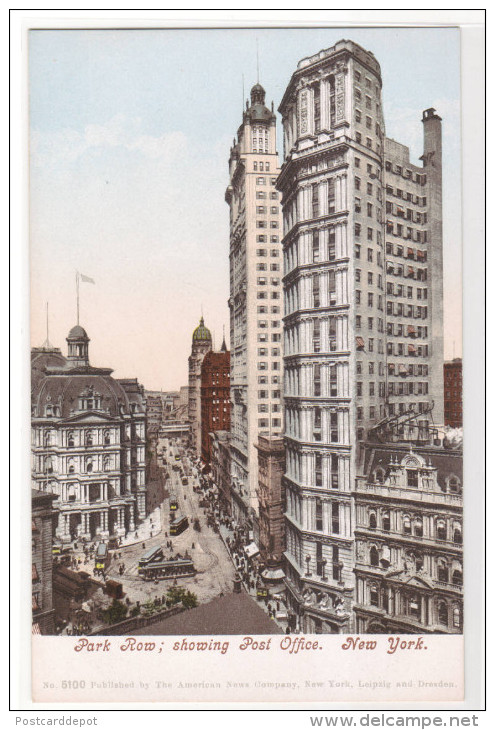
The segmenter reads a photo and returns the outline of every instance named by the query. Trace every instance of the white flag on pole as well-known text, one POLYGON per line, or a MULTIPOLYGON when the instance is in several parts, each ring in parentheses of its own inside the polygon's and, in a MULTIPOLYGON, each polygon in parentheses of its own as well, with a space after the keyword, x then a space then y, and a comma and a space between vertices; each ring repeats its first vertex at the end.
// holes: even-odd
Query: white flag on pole
POLYGON ((84 282, 88 283, 95 284, 95 282, 92 278, 81 273, 80 276, 81 281, 84 282))

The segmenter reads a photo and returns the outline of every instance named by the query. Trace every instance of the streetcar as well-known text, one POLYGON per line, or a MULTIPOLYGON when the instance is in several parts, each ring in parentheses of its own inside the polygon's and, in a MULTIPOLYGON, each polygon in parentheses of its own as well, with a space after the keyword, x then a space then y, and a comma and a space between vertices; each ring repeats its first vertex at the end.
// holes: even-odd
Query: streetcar
POLYGON ((95 553, 95 569, 99 571, 105 571, 111 559, 110 556, 107 544, 101 541, 97 546, 95 553))
POLYGON ((174 493, 169 496, 169 507, 170 511, 177 511, 179 506, 177 497, 174 493))
POLYGON ((138 573, 141 568, 144 568, 153 563, 158 562, 164 559, 163 550, 161 546, 155 546, 147 551, 138 562, 138 573))
POLYGON ((138 568, 138 575, 145 580, 162 580, 193 576, 197 573, 191 558, 176 558, 174 559, 164 559, 149 563, 148 565, 138 568))
POLYGON ((182 517, 178 514, 176 514, 176 520, 170 524, 169 532, 171 536, 177 536, 186 530, 189 526, 189 522, 186 516, 182 517))

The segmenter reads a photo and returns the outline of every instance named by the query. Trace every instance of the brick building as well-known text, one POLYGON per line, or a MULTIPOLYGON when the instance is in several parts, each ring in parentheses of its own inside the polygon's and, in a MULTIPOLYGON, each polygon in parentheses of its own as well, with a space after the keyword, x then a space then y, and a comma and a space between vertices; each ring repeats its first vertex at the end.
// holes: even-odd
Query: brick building
POLYGON ((454 428, 461 428, 463 424, 462 383, 462 358, 455 358, 454 361, 444 362, 444 398, 445 424, 454 428))
POLYGON ((217 431, 230 431, 230 353, 227 349, 224 339, 220 352, 208 351, 202 361, 201 370, 201 458, 205 464, 209 464, 212 456, 211 433, 217 431))

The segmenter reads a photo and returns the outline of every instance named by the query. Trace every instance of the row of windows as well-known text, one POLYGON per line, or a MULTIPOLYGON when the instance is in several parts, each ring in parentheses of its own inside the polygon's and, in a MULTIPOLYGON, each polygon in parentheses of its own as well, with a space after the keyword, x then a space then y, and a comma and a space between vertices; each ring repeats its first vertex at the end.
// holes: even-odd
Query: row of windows
POLYGON ((393 165, 391 161, 387 160, 385 162, 385 167, 386 171, 402 176, 406 179, 413 180, 418 184, 422 185, 426 185, 426 174, 422 174, 416 173, 414 177, 412 170, 405 168, 398 164, 393 165))
MULTIPOLYGON (((356 132, 355 135, 356 141, 358 144, 362 144, 362 135, 360 132, 356 132)), ((370 137, 366 137, 366 147, 369 149, 373 149, 372 143, 372 139, 370 137)), ((381 144, 377 142, 376 147, 376 151, 379 155, 381 152, 381 144)))
MULTIPOLYGON (((259 271, 267 271, 269 266, 265 263, 258 263, 256 266, 256 270, 259 271)), ((277 263, 271 263, 270 266, 270 271, 279 271, 281 266, 277 263)))
MULTIPOLYGON (((382 318, 377 318, 377 328, 378 332, 384 332, 384 323, 382 318)), ((362 323, 362 315, 356 315, 355 319, 355 323, 356 329, 361 329, 362 323)), ((368 330, 372 332, 374 325, 374 317, 367 317, 368 325, 368 330)))
POLYGON ((269 172, 270 170, 270 164, 269 162, 265 162, 265 163, 261 161, 260 162, 254 161, 253 164, 253 170, 262 172, 264 171, 269 172))
MULTIPOLYGON (((260 199, 263 200, 267 198, 267 193, 264 191, 256 191, 256 199, 260 199)), ((270 199, 275 200, 279 199, 278 198, 278 193, 274 191, 271 191, 269 195, 270 199)))
MULTIPOLYGON (((264 177, 257 177, 256 180, 256 184, 259 185, 265 185, 266 183, 266 178, 264 177)), ((273 178, 270 178, 270 183, 271 185, 275 185, 277 180, 277 178, 273 178)))
MULTIPOLYGON (((265 361, 258 361, 257 368, 258 366, 258 370, 268 370, 269 368, 269 363, 265 361)), ((271 369, 274 370, 280 370, 280 362, 276 361, 271 363, 271 369)))
MULTIPOLYGON (((373 241, 375 237, 375 232, 376 234, 376 241, 379 246, 381 246, 381 231, 376 231, 371 227, 367 227, 366 231, 367 241, 373 241)), ((362 227, 360 223, 354 223, 354 233, 356 238, 361 238, 361 231, 362 227)))
POLYGON ((386 233, 399 237, 405 238, 405 240, 413 240, 420 243, 428 243, 428 232, 415 230, 411 227, 406 227, 402 224, 394 224, 394 221, 387 220, 386 225, 386 233))
MULTIPOLYGON (((269 309, 268 307, 266 306, 258 306, 257 308, 257 312, 260 313, 268 313, 269 309)), ((276 313, 280 313, 280 307, 278 306, 272 306, 270 309, 271 314, 276 313)))
MULTIPOLYGON (((367 262, 373 263, 374 258, 374 254, 373 249, 368 247, 367 250, 367 262)), ((376 262, 379 267, 383 268, 382 258, 382 254, 379 250, 376 254, 376 262)), ((361 244, 355 244, 355 258, 361 259, 361 244)))
MULTIPOLYGON (((268 236, 264 234, 258 234, 256 237, 256 241, 259 243, 267 243, 268 241, 268 236)), ((277 235, 270 235, 269 237, 270 243, 278 243, 279 241, 279 236, 277 235)), ((258 255, 267 255, 265 254, 259 254, 258 252, 258 255)), ((274 255, 279 255, 277 254, 271 254, 274 255)))
MULTIPOLYGON (((268 334, 266 333, 258 333, 257 338, 258 342, 268 342, 269 338, 268 334)), ((279 333, 272 333, 272 334, 271 338, 272 342, 280 342, 281 340, 281 334, 279 333)))
POLYGON ((389 322, 387 325, 387 334, 393 336, 408 336, 414 338, 426 338, 428 335, 428 326, 418 326, 408 325, 396 324, 389 322))
POLYGON ((419 305, 415 306, 411 305, 404 305, 400 303, 387 302, 387 314, 392 316, 406 317, 420 319, 427 319, 428 315, 428 307, 419 305))
POLYGON ((386 184, 386 195, 393 195, 398 198, 415 204, 424 207, 427 205, 427 198, 424 196, 421 197, 419 196, 403 190, 399 188, 394 189, 391 184, 386 184))
MULTIPOLYGON (((268 292, 264 291, 261 291, 257 292, 257 299, 259 300, 264 299, 268 299, 268 292)), ((278 292, 271 292, 270 298, 275 300, 280 298, 280 292, 276 291, 278 292)))
POLYGON ((400 205, 396 205, 394 210, 393 202, 387 201, 386 204, 386 214, 392 214, 410 221, 422 224, 427 224, 427 212, 422 213, 418 211, 414 212, 408 208, 404 210, 400 205))
POLYGON ((269 221, 270 225, 268 227, 268 222, 265 220, 257 220, 256 223, 256 227, 259 228, 266 228, 270 227, 271 229, 275 229, 279 227, 278 221, 274 220, 269 221))
POLYGON ((429 386, 428 382, 388 382, 388 395, 427 395, 428 393, 429 386))
MULTIPOLYGON (((381 172, 379 167, 373 168, 372 163, 367 163, 367 175, 371 176, 372 178, 380 180, 381 176, 381 172)), ((361 158, 356 156, 354 159, 354 164, 356 168, 361 168, 361 158)), ((377 189, 380 190, 380 188, 377 189)))
MULTIPOLYGON (((258 420, 258 427, 261 428, 268 428, 270 424, 269 423, 269 419, 265 418, 261 418, 259 419, 258 420)), ((277 418, 273 418, 272 420, 271 418, 271 423, 272 427, 277 428, 281 427, 281 419, 277 418)))
MULTIPOLYGON (((382 275, 378 273, 377 277, 376 284, 379 289, 383 289, 382 275)), ((369 285, 373 285, 374 276, 373 272, 368 272, 367 277, 367 281, 369 285)), ((356 282, 361 282, 361 269, 355 269, 355 278, 356 282)))
POLYGON ((400 244, 395 245, 390 242, 386 242, 386 251, 387 255, 394 255, 394 254, 398 257, 404 257, 410 260, 414 260, 426 262, 427 260, 427 252, 413 249, 409 247, 405 247, 400 244))
MULTIPOLYGON (((362 213, 362 201, 360 197, 355 197, 354 202, 354 209, 356 213, 362 213)), ((370 202, 366 202, 366 212, 368 217, 373 217, 373 204, 370 202)), ((377 221, 381 223, 381 208, 377 206, 376 209, 376 213, 377 221)), ((358 178, 355 179, 358 180, 358 178)))
MULTIPOLYGON (((258 356, 268 356, 269 354, 269 349, 267 348, 258 348, 258 356)), ((271 348, 271 355, 274 356, 280 356, 280 349, 278 348, 271 348)))
MULTIPOLYGON (((256 251, 256 255, 262 257, 267 257, 268 255, 268 250, 263 248, 264 249, 257 249, 256 251)), ((281 254, 280 253, 278 249, 271 249, 270 252, 270 256, 273 257, 277 257, 281 254)))

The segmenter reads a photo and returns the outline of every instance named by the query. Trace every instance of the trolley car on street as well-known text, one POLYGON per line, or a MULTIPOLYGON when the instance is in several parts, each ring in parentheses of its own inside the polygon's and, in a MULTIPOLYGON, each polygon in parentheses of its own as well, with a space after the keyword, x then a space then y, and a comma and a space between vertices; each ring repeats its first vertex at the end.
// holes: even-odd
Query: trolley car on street
POLYGON ((181 517, 177 512, 175 516, 176 517, 175 521, 170 524, 169 532, 171 536, 177 536, 186 530, 189 526, 188 518, 184 516, 185 517, 181 517))
POLYGON ((170 494, 169 501, 169 507, 170 511, 174 511, 178 510, 178 500, 176 495, 174 494, 170 494))
POLYGON ((172 579, 176 578, 194 576, 196 572, 193 562, 190 558, 178 558, 174 559, 164 559, 149 563, 148 565, 138 568, 138 574, 145 580, 159 580, 172 579))
POLYGON ((141 568, 144 568, 150 564, 157 562, 164 559, 162 546, 155 546, 147 551, 139 561, 138 566, 138 573, 141 568))

